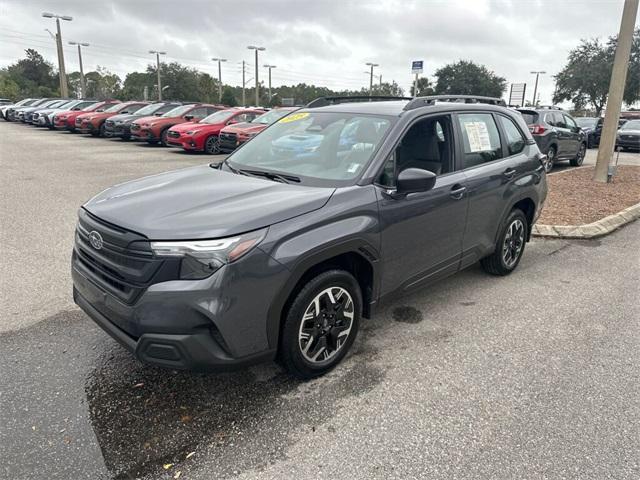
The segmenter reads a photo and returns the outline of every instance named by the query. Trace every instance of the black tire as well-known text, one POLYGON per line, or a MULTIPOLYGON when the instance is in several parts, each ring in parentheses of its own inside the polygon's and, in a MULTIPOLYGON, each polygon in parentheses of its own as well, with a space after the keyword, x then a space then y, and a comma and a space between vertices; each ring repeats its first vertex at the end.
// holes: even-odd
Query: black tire
POLYGON ((557 151, 555 146, 550 146, 546 153, 547 157, 547 160, 545 164, 545 171, 546 173, 550 173, 553 168, 555 161, 557 151))
POLYGON ((587 148, 585 143, 581 143, 575 158, 571 159, 570 161, 570 165, 574 167, 577 167, 582 165, 583 164, 586 153, 586 148, 587 148))
POLYGON ((344 270, 333 269, 321 273, 307 282, 298 293, 285 314, 285 318, 280 342, 279 359, 290 373, 302 379, 310 379, 323 375, 335 367, 349 351, 357 335, 362 309, 362 294, 358 283, 352 275, 344 270), (326 291, 333 292, 330 298, 326 291), (304 336, 309 338, 306 343, 304 336), (349 320, 348 314, 353 314, 349 320), (346 335, 346 339, 339 341, 346 335), (318 302, 314 301, 319 296, 318 302))
POLYGON ((204 145, 204 149, 205 153, 213 155, 214 154, 220 154, 219 140, 217 135, 210 135, 206 140, 204 145))
POLYGON ((489 256, 481 260, 481 265, 486 272, 495 275, 504 276, 509 274, 516 268, 519 263, 525 248, 529 225, 525 214, 519 209, 515 208, 509 214, 502 224, 494 252, 489 256), (522 231, 517 231, 520 226, 522 231), (511 238, 507 237, 511 232, 511 238), (510 230, 515 227, 516 231, 510 230), (508 252, 510 254, 505 258, 508 252))
POLYGON ((167 147, 168 146, 167 142, 168 128, 161 132, 160 141, 160 142, 163 147, 167 147))

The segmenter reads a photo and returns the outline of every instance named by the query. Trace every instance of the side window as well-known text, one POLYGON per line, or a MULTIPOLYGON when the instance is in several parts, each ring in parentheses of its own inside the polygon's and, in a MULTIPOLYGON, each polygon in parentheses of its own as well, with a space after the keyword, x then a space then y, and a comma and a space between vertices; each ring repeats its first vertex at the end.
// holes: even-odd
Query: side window
POLYGON ((206 113, 205 115, 207 116, 217 112, 217 111, 221 111, 220 110, 219 108, 211 107, 206 107, 206 113))
POLYGON ((546 113, 544 118, 546 123, 551 126, 556 126, 557 119, 556 118, 554 113, 550 112, 551 113, 546 113))
MULTIPOLYGON (((402 138, 394 151, 387 160, 377 181, 381 185, 391 188, 395 186, 395 179, 398 173, 409 168, 417 168, 430 171, 439 176, 453 171, 453 127, 450 115, 438 117, 431 117, 418 121, 411 126, 402 138)), ((350 125, 346 125, 343 130, 340 142, 345 144, 349 137, 350 125)))
POLYGON ((554 113, 553 113, 555 121, 555 126, 561 128, 569 128, 565 121, 563 115, 560 113, 556 112, 554 113))
POLYGON ((206 115, 207 117, 206 108, 202 107, 201 107, 190 110, 187 114, 193 116, 194 119, 203 119, 206 115))
POLYGON ((507 142, 507 146, 509 155, 514 155, 521 152, 525 146, 525 139, 520 131, 511 119, 509 119, 503 116, 498 116, 499 120, 505 133, 507 142))
POLYGON ((564 115, 564 120, 567 126, 567 128, 574 129, 578 128, 577 127, 577 125, 573 118, 567 115, 564 115))
POLYGON ((472 114, 462 114, 458 115, 458 119, 462 136, 464 153, 463 158, 463 168, 468 168, 499 159, 503 157, 498 130, 492 115, 487 113, 476 113, 472 114))
POLYGON ((131 105, 126 109, 128 113, 134 113, 140 109, 144 106, 147 106, 143 104, 138 104, 136 105, 131 105))

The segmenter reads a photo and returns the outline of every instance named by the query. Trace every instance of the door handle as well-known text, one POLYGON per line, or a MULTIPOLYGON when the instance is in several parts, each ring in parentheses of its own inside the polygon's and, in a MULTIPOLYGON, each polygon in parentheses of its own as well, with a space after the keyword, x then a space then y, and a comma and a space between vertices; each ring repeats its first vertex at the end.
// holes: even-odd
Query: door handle
POLYGON ((450 194, 451 198, 458 200, 462 198, 463 198, 464 194, 466 190, 466 187, 459 184, 457 184, 452 187, 450 194))
POLYGON ((516 170, 512 168, 508 168, 503 172, 503 176, 509 179, 514 178, 512 177, 516 174, 516 170))

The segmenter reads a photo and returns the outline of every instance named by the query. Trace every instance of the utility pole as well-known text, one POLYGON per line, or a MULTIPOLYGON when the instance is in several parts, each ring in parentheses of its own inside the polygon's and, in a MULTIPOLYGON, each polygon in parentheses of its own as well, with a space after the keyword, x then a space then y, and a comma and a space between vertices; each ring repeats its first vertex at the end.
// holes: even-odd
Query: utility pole
POLYGON ((277 67, 274 65, 267 64, 263 65, 266 68, 268 68, 268 95, 269 101, 270 103, 272 99, 271 88, 271 70, 277 67))
POLYGON ((616 135, 624 91, 634 31, 634 25, 638 10, 639 0, 625 0, 614 60, 610 83, 603 127, 599 146, 596 166, 593 179, 598 182, 607 182, 608 176, 608 168, 614 152, 616 135))
POLYGON ((365 64, 368 66, 370 66, 370 81, 369 96, 372 96, 373 86, 373 68, 379 66, 379 64, 368 62, 365 64))
POLYGON ((417 72, 415 75, 414 84, 414 88, 413 97, 417 97, 418 96, 417 91, 418 81, 419 75, 417 72))
POLYGON ((529 73, 537 75, 536 76, 534 88, 533 97, 532 103, 535 108, 537 104, 536 97, 537 92, 539 77, 539 75, 544 74, 546 74, 546 71, 532 71, 529 73))
POLYGON ((246 106, 245 86, 246 85, 245 78, 245 62, 243 59, 242 64, 242 106, 246 106))
POLYGON ((217 61, 218 63, 218 83, 219 103, 223 102, 222 101, 222 89, 221 68, 221 62, 226 62, 227 60, 228 59, 220 58, 212 58, 212 61, 217 61))
POLYGON ((70 41, 69 44, 72 45, 77 45, 79 61, 80 77, 80 85, 81 87, 80 98, 84 98, 86 94, 86 85, 84 73, 83 68, 83 63, 82 59, 81 46, 88 47, 90 44, 86 43, 70 41))
POLYGON ((160 55, 166 55, 166 52, 162 51, 149 50, 150 55, 151 54, 155 54, 156 55, 157 65, 157 83, 158 97, 158 101, 162 101, 162 87, 161 83, 160 60, 160 55))
POLYGON ((259 81, 258 64, 259 66, 258 57, 258 52, 266 50, 266 48, 257 46, 250 45, 250 46, 246 47, 251 50, 255 50, 255 102, 255 106, 258 107, 260 103, 259 96, 259 81))
POLYGON ((67 21, 72 21, 74 17, 68 16, 62 16, 47 12, 43 12, 41 17, 50 18, 55 18, 57 30, 56 38, 56 42, 58 58, 59 73, 60 95, 63 99, 68 97, 68 90, 64 59, 60 23, 60 19, 67 21))

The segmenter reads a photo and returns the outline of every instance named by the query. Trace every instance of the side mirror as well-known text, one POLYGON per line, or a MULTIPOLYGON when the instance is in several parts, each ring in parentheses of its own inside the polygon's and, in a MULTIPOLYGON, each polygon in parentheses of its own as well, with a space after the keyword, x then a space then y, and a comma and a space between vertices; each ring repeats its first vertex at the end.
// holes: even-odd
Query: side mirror
POLYGON ((436 174, 427 170, 415 168, 409 168, 400 172, 397 179, 397 193, 401 194, 405 194, 428 191, 434 187, 436 180, 436 174))
POLYGON ((102 109, 97 109, 96 112, 104 112, 104 109, 100 108, 102 109))
POLYGON ((81 110, 81 108, 75 107, 71 109, 73 110, 71 111, 77 111, 81 110))
POLYGON ((187 121, 192 121, 194 118, 194 116, 192 115, 185 115, 184 119, 187 121))

